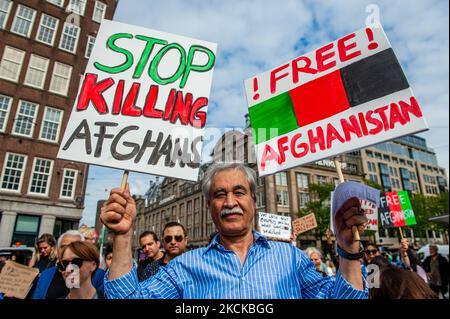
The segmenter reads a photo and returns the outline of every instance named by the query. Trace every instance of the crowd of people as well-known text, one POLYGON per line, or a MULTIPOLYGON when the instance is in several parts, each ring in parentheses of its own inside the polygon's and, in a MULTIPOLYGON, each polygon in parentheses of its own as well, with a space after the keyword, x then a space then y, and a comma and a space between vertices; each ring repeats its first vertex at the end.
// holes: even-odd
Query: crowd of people
MULTIPOLYGON (((389 299, 433 299, 447 297, 448 287, 449 265, 447 259, 439 254, 437 246, 430 245, 430 255, 422 263, 406 238, 400 240, 399 260, 392 260, 373 243, 367 243, 363 249, 358 241, 353 241, 352 226, 356 225, 361 234, 365 228, 358 198, 343 199, 335 214, 335 242, 331 240, 331 232, 327 229, 325 245, 320 249, 311 246, 302 251, 290 243, 268 240, 253 229, 252 221, 255 214, 255 200, 256 178, 253 171, 240 164, 215 164, 206 172, 202 186, 217 231, 211 235, 208 246, 187 251, 188 235, 184 226, 178 222, 168 222, 163 229, 160 240, 155 232, 145 231, 138 236, 143 259, 133 260, 132 240, 136 206, 128 188, 112 190, 110 197, 102 209, 101 221, 115 234, 113 245, 105 248, 101 257, 94 234, 73 230, 67 231, 56 240, 51 234, 43 234, 36 242, 36 252, 30 266, 39 269, 39 273, 27 297, 34 299, 95 299, 158 298, 356 298, 389 299)), ((346 192, 352 192, 353 185, 346 192)))

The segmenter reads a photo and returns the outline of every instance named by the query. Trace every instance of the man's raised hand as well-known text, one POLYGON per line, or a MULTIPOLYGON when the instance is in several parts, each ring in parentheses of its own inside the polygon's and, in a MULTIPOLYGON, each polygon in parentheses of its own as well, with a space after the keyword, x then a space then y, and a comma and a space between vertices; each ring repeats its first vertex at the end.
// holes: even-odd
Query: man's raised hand
POLYGON ((100 219, 105 226, 117 235, 127 233, 132 229, 136 216, 136 204, 130 193, 128 183, 123 191, 121 188, 112 189, 109 198, 102 207, 100 219))

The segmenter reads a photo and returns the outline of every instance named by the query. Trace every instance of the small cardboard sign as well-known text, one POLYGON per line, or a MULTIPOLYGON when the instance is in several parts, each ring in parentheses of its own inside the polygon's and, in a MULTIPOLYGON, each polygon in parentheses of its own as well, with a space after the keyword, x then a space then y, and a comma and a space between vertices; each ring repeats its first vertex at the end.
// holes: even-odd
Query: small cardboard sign
POLYGON ((258 212, 258 224, 260 233, 265 237, 289 241, 291 237, 292 228, 291 227, 291 217, 261 212, 258 212))
POLYGON ((39 269, 25 266, 9 260, 7 260, 0 274, 0 292, 13 297, 21 299, 25 299, 27 295, 30 290, 34 280, 39 273, 39 269))
POLYGON ((297 219, 293 222, 294 233, 297 235, 308 231, 313 229, 317 227, 317 222, 314 213, 312 213, 297 219))
POLYGON ((361 209, 363 209, 368 220, 368 224, 367 225, 366 230, 377 231, 378 231, 378 208, 375 203, 372 202, 367 200, 360 200, 361 204, 361 209))

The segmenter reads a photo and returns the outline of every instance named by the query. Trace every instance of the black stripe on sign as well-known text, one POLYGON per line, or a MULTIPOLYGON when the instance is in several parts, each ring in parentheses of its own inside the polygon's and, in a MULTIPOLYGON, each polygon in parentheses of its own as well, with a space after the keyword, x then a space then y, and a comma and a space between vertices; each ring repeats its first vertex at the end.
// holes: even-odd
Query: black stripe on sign
POLYGON ((343 83, 350 106, 350 108, 404 89, 409 87, 407 80, 395 55, 391 47, 376 54, 356 62, 340 70, 343 83))

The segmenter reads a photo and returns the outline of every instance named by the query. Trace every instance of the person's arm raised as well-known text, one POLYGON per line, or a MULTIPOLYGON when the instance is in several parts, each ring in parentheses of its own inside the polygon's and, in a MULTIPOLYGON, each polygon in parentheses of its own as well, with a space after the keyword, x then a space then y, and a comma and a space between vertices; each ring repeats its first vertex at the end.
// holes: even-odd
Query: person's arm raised
POLYGON ((106 227, 114 233, 113 252, 113 256, 108 279, 111 280, 121 277, 130 272, 133 266, 132 251, 132 244, 133 228, 136 217, 136 207, 135 202, 130 193, 128 183, 124 190, 117 188, 112 190, 108 199, 105 203, 101 210, 101 220, 106 227))

